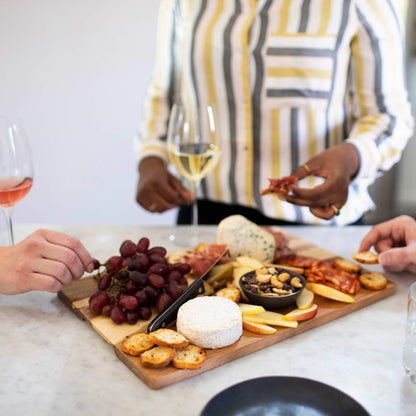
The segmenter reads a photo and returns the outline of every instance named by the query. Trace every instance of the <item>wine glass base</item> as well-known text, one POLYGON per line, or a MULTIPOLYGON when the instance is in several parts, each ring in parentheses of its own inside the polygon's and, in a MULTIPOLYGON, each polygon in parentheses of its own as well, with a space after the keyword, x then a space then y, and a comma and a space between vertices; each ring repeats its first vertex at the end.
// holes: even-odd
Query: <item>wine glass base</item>
POLYGON ((180 233, 178 229, 174 234, 170 234, 168 238, 173 243, 179 246, 192 248, 196 246, 201 243, 214 244, 216 243, 216 232, 212 231, 204 230, 196 229, 198 230, 184 230, 180 233))

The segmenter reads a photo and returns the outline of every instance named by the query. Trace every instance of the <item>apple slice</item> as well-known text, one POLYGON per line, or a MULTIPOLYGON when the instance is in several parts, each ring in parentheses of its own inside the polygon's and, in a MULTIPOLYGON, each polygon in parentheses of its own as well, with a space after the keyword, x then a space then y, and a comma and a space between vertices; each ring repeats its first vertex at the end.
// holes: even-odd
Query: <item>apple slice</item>
POLYGON ((274 312, 268 311, 264 311, 266 312, 261 312, 254 315, 248 315, 243 317, 243 321, 246 321, 252 323, 267 324, 265 325, 279 326, 295 328, 299 325, 297 321, 288 321, 284 319, 282 314, 274 312))
POLYGON ((262 312, 266 311, 265 310, 263 306, 250 304, 243 303, 239 303, 238 305, 241 311, 243 316, 252 315, 262 312))
POLYGON ((247 329, 249 331, 260 334, 268 335, 273 334, 277 332, 277 329, 268 325, 263 324, 259 323, 250 322, 243 319, 243 328, 247 329))
POLYGON ((328 286, 318 283, 307 283, 306 288, 312 291, 316 294, 330 299, 348 303, 352 303, 355 301, 353 297, 347 294, 328 286))
POLYGON ((296 302, 297 308, 302 310, 310 308, 313 304, 314 300, 314 292, 306 288, 305 287, 299 296, 296 300, 296 302))
POLYGON ((312 306, 307 309, 300 309, 298 308, 288 313, 282 317, 284 319, 290 321, 300 321, 309 319, 315 316, 317 312, 318 308, 317 304, 313 304, 312 306))

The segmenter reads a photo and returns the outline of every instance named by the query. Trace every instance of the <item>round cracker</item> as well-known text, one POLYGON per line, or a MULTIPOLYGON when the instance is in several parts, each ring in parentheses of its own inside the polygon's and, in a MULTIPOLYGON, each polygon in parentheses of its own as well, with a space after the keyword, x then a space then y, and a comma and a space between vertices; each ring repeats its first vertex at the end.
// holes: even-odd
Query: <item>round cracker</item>
POLYGON ((352 254, 352 258, 358 262, 360 263, 367 264, 377 264, 378 262, 378 255, 375 254, 369 251, 363 251, 356 253, 352 254))
POLYGON ((338 258, 334 260, 334 267, 341 270, 351 273, 358 273, 360 272, 362 268, 360 265, 353 262, 349 260, 341 258, 338 258))
POLYGON ((359 280, 363 287, 370 290, 381 290, 385 288, 387 284, 387 280, 386 278, 382 273, 378 272, 367 272, 369 273, 364 273, 359 276, 359 280))

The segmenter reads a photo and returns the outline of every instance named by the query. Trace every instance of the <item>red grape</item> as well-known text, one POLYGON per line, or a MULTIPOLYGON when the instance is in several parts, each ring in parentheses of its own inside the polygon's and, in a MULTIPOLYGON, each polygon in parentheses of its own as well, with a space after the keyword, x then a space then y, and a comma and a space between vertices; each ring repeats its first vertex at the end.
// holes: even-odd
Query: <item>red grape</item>
POLYGON ((150 244, 150 240, 146 237, 144 237, 140 239, 137 244, 137 252, 140 253, 145 253, 148 249, 150 244))
POLYGON ((158 246, 157 246, 150 248, 147 252, 147 253, 149 256, 153 254, 157 254, 162 256, 162 257, 166 256, 167 252, 167 251, 164 247, 158 246))
POLYGON ((125 289, 126 293, 129 295, 134 295, 136 292, 138 288, 137 288, 135 283, 134 282, 129 280, 126 284, 125 289))
POLYGON ((105 316, 111 317, 109 316, 111 316, 111 312, 113 308, 114 305, 108 304, 104 306, 102 310, 102 314, 105 316))
POLYGON ((174 270, 176 270, 183 275, 188 274, 191 270, 191 266, 187 263, 175 263, 174 266, 174 270))
POLYGON ((159 297, 156 302, 156 306, 157 310, 159 313, 166 309, 173 301, 172 297, 168 294, 166 293, 162 293, 159 297))
POLYGON ((104 291, 109 288, 110 284, 111 286, 112 277, 111 275, 107 273, 103 273, 99 279, 97 285, 98 289, 104 291))
POLYGON ((113 256, 109 258, 106 264, 107 270, 108 271, 110 272, 116 270, 121 264, 123 260, 124 259, 120 256, 113 256))
POLYGON ((135 255, 137 247, 135 243, 130 240, 127 240, 123 242, 119 250, 122 257, 125 258, 130 257, 135 255))
POLYGON ((101 311, 103 307, 109 303, 109 296, 105 291, 99 290, 99 291, 92 295, 89 300, 89 306, 92 311, 96 312, 101 311))
POLYGON ((151 286, 146 286, 142 289, 146 292, 147 297, 150 302, 155 302, 159 295, 159 291, 153 287, 151 286))
POLYGON ((130 310, 132 310, 136 308, 138 304, 138 300, 134 296, 130 295, 121 294, 118 301, 118 305, 125 309, 130 310))
POLYGON ((99 269, 100 265, 100 263, 97 259, 93 258, 93 269, 95 270, 99 269))
POLYGON ((154 273, 159 275, 163 275, 167 273, 168 269, 167 265, 166 264, 156 263, 154 264, 153 264, 149 267, 148 272, 149 274, 154 273))
POLYGON ((128 323, 133 325, 136 324, 139 318, 139 315, 137 311, 133 310, 128 310, 125 312, 126 320, 128 323))
POLYGON ((146 285, 147 284, 147 280, 146 276, 142 273, 138 271, 132 271, 129 273, 129 277, 137 286, 138 287, 142 287, 146 285))
POLYGON ((175 281, 170 281, 169 283, 168 281, 167 291, 170 296, 174 299, 178 298, 182 293, 184 291, 184 287, 179 284, 175 281))
POLYGON ((139 318, 145 320, 149 319, 151 317, 152 313, 150 308, 146 306, 141 306, 137 308, 137 311, 139 315, 139 318))
POLYGON ((178 271, 174 270, 171 270, 167 275, 166 280, 169 282, 174 281, 178 281, 182 276, 178 271))
POLYGON ((148 296, 145 290, 141 289, 135 293, 135 297, 137 298, 139 306, 140 305, 147 305, 148 303, 148 296))
POLYGON ((152 254, 148 256, 149 258, 150 263, 153 264, 157 263, 166 264, 167 266, 167 261, 166 257, 160 255, 156 253, 157 254, 152 254))
POLYGON ((113 307, 111 313, 111 318, 115 324, 119 324, 123 323, 126 319, 125 313, 124 312, 121 307, 116 305, 116 306, 113 307))
POLYGON ((163 287, 165 283, 165 281, 163 277, 157 274, 152 273, 148 275, 148 280, 147 278, 149 285, 151 285, 153 287, 158 289, 159 288, 163 287))

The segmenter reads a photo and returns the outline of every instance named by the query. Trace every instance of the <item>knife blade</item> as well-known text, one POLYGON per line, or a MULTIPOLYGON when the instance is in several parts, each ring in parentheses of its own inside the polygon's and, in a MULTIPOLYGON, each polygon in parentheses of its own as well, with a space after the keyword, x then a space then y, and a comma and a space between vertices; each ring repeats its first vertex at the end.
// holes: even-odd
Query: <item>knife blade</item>
POLYGON ((149 324, 147 328, 148 333, 155 331, 160 328, 165 328, 172 322, 176 319, 178 310, 182 304, 191 299, 199 295, 202 295, 205 291, 204 282, 206 278, 211 270, 219 261, 223 256, 227 250, 226 248, 222 253, 209 267, 203 275, 190 284, 174 302, 167 308, 155 317, 149 324))

